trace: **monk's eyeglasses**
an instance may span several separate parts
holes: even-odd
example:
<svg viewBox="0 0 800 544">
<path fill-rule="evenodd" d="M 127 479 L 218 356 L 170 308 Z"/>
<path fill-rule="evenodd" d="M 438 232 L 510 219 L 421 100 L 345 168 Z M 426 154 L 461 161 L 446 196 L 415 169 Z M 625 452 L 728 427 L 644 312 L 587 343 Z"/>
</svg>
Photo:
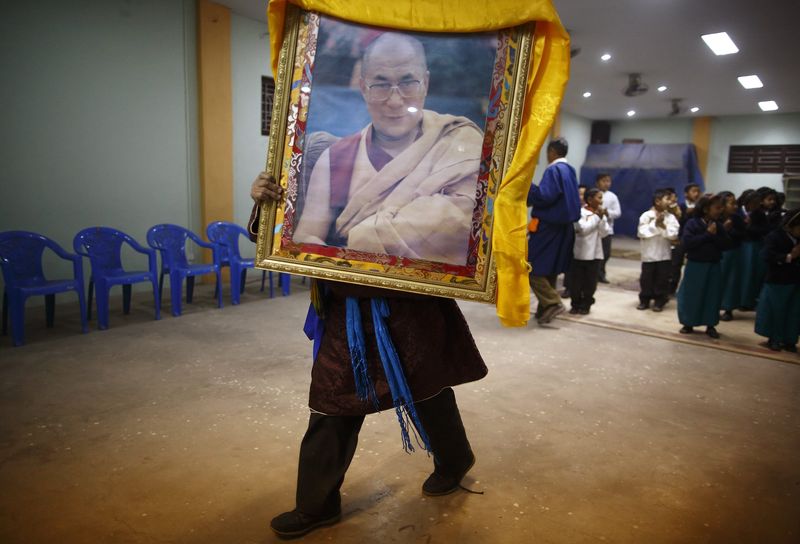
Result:
<svg viewBox="0 0 800 544">
<path fill-rule="evenodd" d="M 422 82 L 419 80 L 404 80 L 395 85 L 388 83 L 376 83 L 367 86 L 369 100 L 373 102 L 380 102 L 387 101 L 391 96 L 392 92 L 396 89 L 400 97 L 408 99 L 411 98 L 417 98 L 421 95 L 422 87 Z"/>
</svg>

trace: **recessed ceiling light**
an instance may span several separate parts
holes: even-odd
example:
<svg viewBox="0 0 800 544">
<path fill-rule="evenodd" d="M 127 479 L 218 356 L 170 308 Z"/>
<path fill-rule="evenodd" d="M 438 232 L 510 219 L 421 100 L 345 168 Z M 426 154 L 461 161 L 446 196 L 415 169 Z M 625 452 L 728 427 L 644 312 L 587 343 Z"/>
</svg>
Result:
<svg viewBox="0 0 800 544">
<path fill-rule="evenodd" d="M 627 112 L 627 116 L 630 117 L 634 116 L 636 114 L 635 110 L 630 110 Z"/>
<path fill-rule="evenodd" d="M 588 98 L 592 96 L 592 93 L 588 91 L 585 91 L 582 96 L 585 98 Z"/>
<path fill-rule="evenodd" d="M 610 60 L 611 59 L 611 55 L 609 53 L 605 53 L 600 57 L 602 61 L 606 62 Z"/>
<path fill-rule="evenodd" d="M 726 32 L 721 32 L 719 33 L 702 35 L 701 37 L 710 49 L 718 56 L 737 53 L 739 50 L 730 37 Z"/>
<path fill-rule="evenodd" d="M 689 109 L 693 113 L 699 112 L 700 108 L 696 106 Z"/>
<path fill-rule="evenodd" d="M 759 88 L 763 87 L 763 83 L 757 75 L 749 75 L 747 76 L 742 76 L 738 77 L 738 80 L 742 86 L 746 89 L 752 89 Z"/>
<path fill-rule="evenodd" d="M 779 108 L 776 102 L 772 100 L 768 101 L 762 101 L 758 103 L 758 104 L 762 111 L 774 111 L 779 109 Z"/>
<path fill-rule="evenodd" d="M 663 85 L 662 85 L 657 88 L 658 92 L 663 92 L 667 90 L 668 88 L 667 86 Z"/>
</svg>

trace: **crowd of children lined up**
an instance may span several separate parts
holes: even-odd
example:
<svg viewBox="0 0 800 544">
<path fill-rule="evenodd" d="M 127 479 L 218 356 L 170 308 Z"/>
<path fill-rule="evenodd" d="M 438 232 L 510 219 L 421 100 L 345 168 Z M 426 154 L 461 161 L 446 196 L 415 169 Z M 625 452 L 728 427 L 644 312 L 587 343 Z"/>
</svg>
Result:
<svg viewBox="0 0 800 544">
<path fill-rule="evenodd" d="M 692 334 L 695 327 L 706 326 L 705 334 L 718 339 L 717 323 L 734 319 L 734 311 L 756 311 L 755 333 L 767 338 L 767 345 L 771 350 L 796 352 L 800 326 L 800 209 L 784 210 L 784 194 L 767 187 L 745 191 L 738 198 L 728 190 L 715 194 L 702 194 L 698 185 L 690 184 L 684 189 L 685 202 L 679 204 L 676 192 L 669 188 L 655 190 L 652 207 L 640 216 L 638 228 L 642 261 L 638 309 L 660 312 L 676 292 L 681 334 Z M 587 314 L 593 302 L 603 255 L 602 240 L 610 234 L 608 213 L 603 207 L 603 191 L 582 186 L 581 195 L 585 204 L 575 230 L 574 259 L 565 280 L 573 314 Z"/>
<path fill-rule="evenodd" d="M 688 205 L 680 236 L 680 244 L 686 254 L 686 267 L 677 295 L 679 321 L 683 326 L 679 332 L 689 335 L 695 326 L 706 326 L 706 334 L 714 338 L 720 337 L 716 327 L 720 320 L 729 321 L 734 318 L 733 310 L 756 311 L 755 333 L 767 338 L 770 350 L 796 352 L 800 325 L 800 209 L 785 211 L 783 195 L 767 187 L 745 191 L 738 199 L 731 191 L 704 195 L 695 201 L 690 214 Z"/>
</svg>

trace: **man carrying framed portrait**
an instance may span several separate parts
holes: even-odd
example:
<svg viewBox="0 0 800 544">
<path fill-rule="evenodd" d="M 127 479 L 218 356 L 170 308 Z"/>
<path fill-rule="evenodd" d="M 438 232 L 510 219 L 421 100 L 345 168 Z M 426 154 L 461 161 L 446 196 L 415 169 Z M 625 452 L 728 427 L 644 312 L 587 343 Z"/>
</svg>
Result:
<svg viewBox="0 0 800 544">
<path fill-rule="evenodd" d="M 344 245 L 357 250 L 464 263 L 474 207 L 482 138 L 478 127 L 467 118 L 423 110 L 430 76 L 422 44 L 411 35 L 386 31 L 369 44 L 362 55 L 360 88 L 372 121 L 362 131 L 334 142 L 315 160 L 294 241 L 324 245 Z M 434 470 L 421 487 L 425 495 L 438 496 L 455 492 L 475 460 L 451 386 L 483 378 L 488 371 L 459 309 L 454 300 L 316 280 L 320 301 L 309 318 L 318 325 L 311 327 L 316 345 L 309 400 L 312 413 L 301 445 L 295 509 L 275 517 L 270 524 L 275 533 L 284 537 L 300 536 L 315 528 L 338 522 L 341 517 L 341 486 L 356 449 L 358 435 L 366 414 L 398 407 L 383 361 L 379 324 L 362 327 L 365 370 L 375 396 L 370 403 L 359 394 L 359 373 L 354 362 L 352 330 L 363 315 L 375 318 L 377 308 L 370 300 L 385 300 L 389 311 L 387 325 L 407 383 L 414 396 L 412 423 L 433 454 Z M 254 217 L 262 200 L 279 199 L 282 193 L 274 178 L 263 172 L 253 183 L 251 195 L 256 202 Z"/>
</svg>

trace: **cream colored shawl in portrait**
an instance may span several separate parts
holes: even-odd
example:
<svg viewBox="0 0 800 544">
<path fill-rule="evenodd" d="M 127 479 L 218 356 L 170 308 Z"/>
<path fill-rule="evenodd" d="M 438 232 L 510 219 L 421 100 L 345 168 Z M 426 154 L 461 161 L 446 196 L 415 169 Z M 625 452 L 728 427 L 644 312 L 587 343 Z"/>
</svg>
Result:
<svg viewBox="0 0 800 544">
<path fill-rule="evenodd" d="M 346 205 L 338 217 L 325 218 L 325 212 L 330 209 L 330 159 L 328 150 L 321 156 L 312 173 L 307 203 L 294 240 L 302 243 L 304 226 L 311 222 L 335 221 L 336 233 L 347 240 L 346 248 L 461 265 L 466 263 L 468 242 L 476 200 L 477 182 L 483 134 L 474 123 L 464 117 L 440 114 L 426 109 L 423 114 L 421 134 L 414 143 L 397 155 L 378 172 L 367 156 L 366 138 L 371 134 L 371 124 L 362 130 L 354 165 Z"/>
</svg>

